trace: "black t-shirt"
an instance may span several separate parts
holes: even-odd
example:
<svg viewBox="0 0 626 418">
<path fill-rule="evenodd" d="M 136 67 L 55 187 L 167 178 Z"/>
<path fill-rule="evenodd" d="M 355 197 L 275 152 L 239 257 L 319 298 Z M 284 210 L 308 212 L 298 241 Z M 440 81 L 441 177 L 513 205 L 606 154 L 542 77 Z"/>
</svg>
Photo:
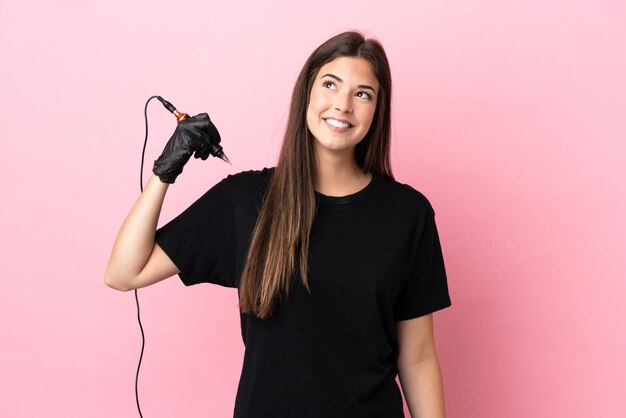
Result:
<svg viewBox="0 0 626 418">
<path fill-rule="evenodd" d="M 240 314 L 245 352 L 234 412 L 234 418 L 404 418 L 400 389 L 396 383 L 398 346 L 395 322 L 421 316 L 451 306 L 444 263 L 432 207 L 426 197 L 415 189 L 385 176 L 374 174 L 370 183 L 363 189 L 351 195 L 340 197 L 325 196 L 317 192 L 318 209 L 310 238 L 309 265 L 310 295 L 303 286 L 298 272 L 294 273 L 289 299 L 273 317 L 260 319 L 249 314 Z M 187 286 L 203 282 L 236 288 L 239 280 L 263 195 L 274 168 L 232 174 L 219 182 L 177 217 L 156 231 L 156 241 L 178 267 L 182 281 Z"/>
</svg>

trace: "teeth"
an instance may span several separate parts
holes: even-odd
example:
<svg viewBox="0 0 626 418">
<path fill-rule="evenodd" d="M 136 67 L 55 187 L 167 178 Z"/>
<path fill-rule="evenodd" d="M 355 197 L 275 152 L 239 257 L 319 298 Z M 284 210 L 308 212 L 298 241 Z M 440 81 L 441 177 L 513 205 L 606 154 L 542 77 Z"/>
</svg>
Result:
<svg viewBox="0 0 626 418">
<path fill-rule="evenodd" d="M 346 128 L 350 127 L 350 124 L 346 122 L 341 122 L 330 118 L 326 118 L 328 119 L 325 119 L 327 123 L 333 126 L 342 128 Z"/>
</svg>

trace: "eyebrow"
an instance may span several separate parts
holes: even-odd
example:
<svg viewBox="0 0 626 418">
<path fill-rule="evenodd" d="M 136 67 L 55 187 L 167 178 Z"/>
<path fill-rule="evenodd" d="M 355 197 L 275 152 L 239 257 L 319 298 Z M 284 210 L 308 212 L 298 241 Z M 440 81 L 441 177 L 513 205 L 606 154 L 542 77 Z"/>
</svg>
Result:
<svg viewBox="0 0 626 418">
<path fill-rule="evenodd" d="M 328 73 L 323 76 L 322 77 L 322 78 L 327 76 L 332 78 L 340 82 L 343 82 L 343 80 L 334 74 Z M 372 90 L 375 94 L 376 93 L 375 89 L 372 87 L 368 85 L 361 84 L 356 87 L 361 88 L 363 88 Z"/>
</svg>

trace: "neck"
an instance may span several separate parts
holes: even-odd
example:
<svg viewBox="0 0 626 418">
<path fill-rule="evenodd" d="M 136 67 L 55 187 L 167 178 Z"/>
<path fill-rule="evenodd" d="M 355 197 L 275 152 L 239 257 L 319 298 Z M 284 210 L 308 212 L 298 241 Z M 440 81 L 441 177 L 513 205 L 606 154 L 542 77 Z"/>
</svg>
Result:
<svg viewBox="0 0 626 418">
<path fill-rule="evenodd" d="M 371 179 L 372 174 L 364 172 L 358 165 L 354 156 L 354 149 L 349 152 L 339 154 L 319 152 L 316 159 L 316 173 L 314 183 L 316 191 L 328 196 L 343 196 L 355 193 L 365 187 Z"/>
</svg>

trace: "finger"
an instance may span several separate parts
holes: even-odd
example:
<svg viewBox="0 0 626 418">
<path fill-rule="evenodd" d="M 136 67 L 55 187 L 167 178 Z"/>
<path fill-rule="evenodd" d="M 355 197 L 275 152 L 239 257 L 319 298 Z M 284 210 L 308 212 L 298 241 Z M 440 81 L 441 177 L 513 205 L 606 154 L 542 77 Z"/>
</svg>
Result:
<svg viewBox="0 0 626 418">
<path fill-rule="evenodd" d="M 205 132 L 207 131 L 201 131 L 200 134 L 200 140 L 202 143 L 202 147 L 206 147 L 206 148 L 210 149 L 211 144 L 214 143 L 213 140 L 212 136 L 207 133 Z"/>
<path fill-rule="evenodd" d="M 195 158 L 199 158 L 206 159 L 210 152 L 210 143 L 205 139 L 209 136 L 205 133 L 201 132 L 200 134 L 200 138 L 194 140 L 193 147 L 196 151 L 195 152 Z"/>
<path fill-rule="evenodd" d="M 187 125 L 188 129 L 192 129 L 195 131 L 208 131 L 209 127 L 211 124 L 210 119 L 208 119 L 208 115 L 207 114 L 207 118 L 202 118 L 191 120 L 187 123 Z"/>
<path fill-rule="evenodd" d="M 196 152 L 196 158 L 199 158 L 203 160 L 206 160 L 210 154 L 210 150 L 209 147 L 204 147 L 204 148 L 197 151 Z"/>
<path fill-rule="evenodd" d="M 218 144 L 221 142 L 221 137 L 218 130 L 217 129 L 213 123 L 210 123 L 207 129 L 211 138 L 211 142 Z"/>
</svg>

